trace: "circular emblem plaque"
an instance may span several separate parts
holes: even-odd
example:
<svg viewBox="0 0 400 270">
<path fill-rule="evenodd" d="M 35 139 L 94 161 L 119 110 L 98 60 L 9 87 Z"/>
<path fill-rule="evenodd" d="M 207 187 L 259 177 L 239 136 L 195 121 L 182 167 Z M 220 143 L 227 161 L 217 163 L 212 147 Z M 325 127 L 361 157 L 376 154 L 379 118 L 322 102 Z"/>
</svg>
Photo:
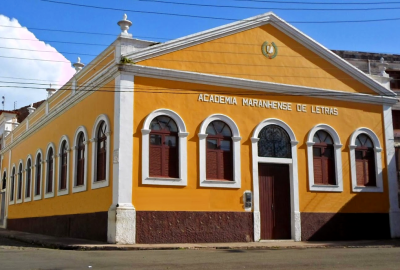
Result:
<svg viewBox="0 0 400 270">
<path fill-rule="evenodd" d="M 276 57 L 278 52 L 278 49 L 274 42 L 273 41 L 270 45 L 267 41 L 263 43 L 261 48 L 262 50 L 263 55 L 270 59 L 272 59 Z"/>
</svg>

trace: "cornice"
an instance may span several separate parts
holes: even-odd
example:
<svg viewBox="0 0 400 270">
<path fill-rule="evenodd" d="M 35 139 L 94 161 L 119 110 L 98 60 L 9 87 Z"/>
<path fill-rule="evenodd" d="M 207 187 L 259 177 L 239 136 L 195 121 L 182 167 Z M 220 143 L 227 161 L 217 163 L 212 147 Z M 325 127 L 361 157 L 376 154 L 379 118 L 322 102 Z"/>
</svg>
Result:
<svg viewBox="0 0 400 270">
<path fill-rule="evenodd" d="M 347 92 L 328 89 L 308 87 L 276 83 L 260 81 L 238 78 L 184 71 L 136 65 L 120 65 L 118 70 L 133 73 L 137 76 L 147 77 L 195 83 L 240 89 L 260 91 L 270 93 L 279 93 L 287 95 L 310 96 L 314 98 L 319 98 L 345 101 L 363 103 L 392 105 L 397 103 L 397 98 L 393 97 L 380 96 L 365 94 Z M 312 95 L 319 95 L 314 97 Z"/>
</svg>

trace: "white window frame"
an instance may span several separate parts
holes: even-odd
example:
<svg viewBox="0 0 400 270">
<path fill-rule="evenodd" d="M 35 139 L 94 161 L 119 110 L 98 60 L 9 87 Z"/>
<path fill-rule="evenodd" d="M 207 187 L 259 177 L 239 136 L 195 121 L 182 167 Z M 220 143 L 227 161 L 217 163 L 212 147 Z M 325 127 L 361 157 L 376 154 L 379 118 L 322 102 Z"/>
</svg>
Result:
<svg viewBox="0 0 400 270">
<path fill-rule="evenodd" d="M 50 198 L 54 197 L 56 187 L 55 184 L 56 168 L 57 158 L 56 160 L 57 155 L 56 148 L 54 144 L 53 142 L 49 143 L 47 147 L 46 152 L 45 165 L 46 163 L 45 170 L 45 180 L 43 188 L 44 188 L 44 198 Z M 47 192 L 48 176 L 48 164 L 49 160 L 48 153 L 51 147 L 52 149 L 53 147 L 53 163 L 52 182 L 52 192 Z"/>
<path fill-rule="evenodd" d="M 58 159 L 58 171 L 57 176 L 58 174 L 57 181 L 58 185 L 57 186 L 57 196 L 68 195 L 69 193 L 69 185 L 70 165 L 70 150 L 71 152 L 68 136 L 64 135 L 63 135 L 60 140 L 59 144 Z M 67 166 L 66 185 L 66 189 L 61 190 L 60 188 L 61 184 L 61 179 L 62 163 L 61 165 L 62 159 L 62 145 L 65 140 L 67 148 L 68 149 L 67 154 Z"/>
<path fill-rule="evenodd" d="M 111 127 L 109 119 L 107 115 L 102 114 L 97 117 L 92 132 L 92 137 L 91 142 L 93 142 L 92 147 L 92 169 L 91 176 L 92 180 L 91 185 L 91 189 L 96 189 L 105 187 L 109 186 L 110 164 L 110 156 L 111 148 L 110 150 L 111 132 Z M 97 173 L 97 156 L 98 140 L 97 136 L 99 127 L 102 121 L 104 121 L 107 127 L 106 134 L 107 139 L 106 140 L 106 147 L 107 151 L 106 152 L 106 176 L 105 180 L 96 181 Z"/>
<path fill-rule="evenodd" d="M 33 194 L 33 200 L 38 200 L 42 199 L 43 187 L 43 167 L 45 167 L 44 164 L 45 164 L 43 154 L 40 148 L 36 152 L 35 156 L 34 171 L 34 181 L 33 185 L 34 189 L 32 190 Z M 41 174 L 40 181 L 40 194 L 36 195 L 35 193 L 36 189 L 36 185 L 37 181 L 36 182 L 37 168 L 37 157 L 39 153 L 41 156 L 41 171 L 40 176 Z"/>
<path fill-rule="evenodd" d="M 16 173 L 17 177 L 16 189 L 15 196 L 16 194 L 16 204 L 19 204 L 23 202 L 24 194 L 24 172 L 23 161 L 21 158 L 18 163 L 18 165 Z M 21 199 L 18 199 L 18 191 L 20 187 L 19 184 L 19 169 L 20 165 L 22 165 L 21 174 Z"/>
<path fill-rule="evenodd" d="M 318 124 L 309 131 L 306 144 L 307 144 L 308 169 L 309 185 L 309 190 L 312 191 L 337 192 L 343 192 L 342 160 L 341 151 L 342 146 L 339 135 L 334 128 L 326 124 Z M 328 133 L 332 137 L 333 141 L 334 152 L 335 158 L 335 167 L 336 185 L 323 185 L 314 183 L 314 177 L 313 154 L 313 147 L 315 143 L 313 141 L 314 134 L 320 130 L 322 130 Z"/>
<path fill-rule="evenodd" d="M 25 165 L 25 171 L 24 188 L 24 202 L 30 202 L 32 199 L 32 194 L 33 196 L 32 189 L 33 184 L 32 186 L 33 179 L 32 175 L 34 164 L 33 166 L 32 156 L 29 154 L 27 157 Z M 30 195 L 28 198 L 26 195 L 27 184 L 28 172 L 28 163 L 29 159 L 31 162 L 31 170 L 30 175 L 31 173 L 30 193 Z"/>
<path fill-rule="evenodd" d="M 185 124 L 182 118 L 175 112 L 171 110 L 167 109 L 159 109 L 150 113 L 146 118 L 143 125 L 142 131 L 142 184 L 147 185 L 156 185 L 179 186 L 187 186 L 187 138 L 189 133 L 187 132 Z M 178 129 L 179 163 L 179 178 L 173 178 L 151 177 L 149 175 L 149 139 L 151 130 L 150 125 L 151 121 L 155 118 L 163 115 L 168 116 L 174 120 L 177 125 Z"/>
<path fill-rule="evenodd" d="M 11 172 L 9 176 L 9 191 L 10 189 L 9 196 L 9 200 L 8 204 L 11 205 L 16 203 L 16 185 L 17 187 L 15 176 L 17 172 L 17 168 L 16 170 L 15 164 L 13 164 L 10 171 Z M 11 188 L 11 180 L 13 169 L 15 173 L 13 177 L 14 177 L 14 187 L 12 191 Z M 13 195 L 13 199 L 11 202 L 11 192 L 13 192 L 14 196 Z"/>
<path fill-rule="evenodd" d="M 382 150 L 380 142 L 376 134 L 370 129 L 362 127 L 355 130 L 352 134 L 350 138 L 350 143 L 349 147 L 351 175 L 352 188 L 352 192 L 383 192 L 382 164 L 382 160 L 381 156 L 382 154 Z M 375 163 L 376 186 L 357 186 L 356 162 L 355 156 L 356 142 L 355 144 L 356 139 L 360 134 L 364 134 L 368 136 L 371 140 L 373 144 Z"/>
<path fill-rule="evenodd" d="M 87 167 L 89 155 L 89 139 L 87 131 L 85 127 L 84 126 L 80 126 L 76 131 L 74 136 L 73 147 L 73 184 L 72 193 L 82 192 L 87 190 L 87 173 L 88 175 Z M 84 177 L 84 181 L 83 185 L 79 186 L 76 185 L 77 181 L 77 162 L 78 150 L 77 152 L 78 147 L 77 145 L 78 135 L 81 133 L 79 132 L 83 132 L 85 139 L 85 152 Z"/>
<path fill-rule="evenodd" d="M 225 188 L 241 188 L 241 166 L 240 143 L 241 139 L 239 130 L 235 122 L 229 117 L 225 115 L 221 114 L 213 114 L 206 118 L 202 123 L 200 127 L 200 132 L 198 133 L 199 141 L 199 169 L 200 187 Z M 233 161 L 233 181 L 211 180 L 206 179 L 206 158 L 207 154 L 206 145 L 207 138 L 206 129 L 210 123 L 217 120 L 226 123 L 230 128 L 232 132 L 232 139 Z"/>
</svg>

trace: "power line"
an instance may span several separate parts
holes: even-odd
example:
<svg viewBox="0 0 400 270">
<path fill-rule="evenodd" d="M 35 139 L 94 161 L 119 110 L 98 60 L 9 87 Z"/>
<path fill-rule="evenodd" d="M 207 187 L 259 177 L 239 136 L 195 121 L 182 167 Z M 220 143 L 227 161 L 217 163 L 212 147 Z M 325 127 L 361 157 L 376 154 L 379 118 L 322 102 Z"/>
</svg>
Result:
<svg viewBox="0 0 400 270">
<path fill-rule="evenodd" d="M 29 27 L 29 29 L 33 30 L 46 31 L 58 32 L 69 33 L 83 34 L 98 35 L 113 36 L 117 36 L 117 34 L 112 34 L 93 32 L 89 32 L 75 31 L 63 30 L 55 29 L 41 28 Z M 0 27 L 13 28 L 27 28 L 27 27 L 18 26 L 0 25 Z"/>
<path fill-rule="evenodd" d="M 205 19 L 223 20 L 230 21 L 257 21 L 260 19 L 250 19 L 252 20 L 247 19 L 243 20 L 235 18 L 228 18 L 220 17 L 206 16 L 194 15 L 184 14 L 170 13 L 162 12 L 148 11 L 134 10 L 115 8 L 107 7 L 103 7 L 88 5 L 79 4 L 63 2 L 56 1 L 50 0 L 40 0 L 46 2 L 57 4 L 68 5 L 80 7 L 97 9 L 117 11 L 128 12 L 148 14 L 163 15 L 172 16 L 185 17 Z M 339 23 L 365 23 L 372 22 L 393 21 L 400 20 L 400 18 L 386 18 L 384 19 L 379 19 L 357 20 L 335 21 L 288 21 L 288 23 L 296 24 L 295 23 L 311 24 L 320 23 L 318 24 Z"/>
<path fill-rule="evenodd" d="M 6 49 L 15 50 L 32 51 L 47 53 L 54 53 L 69 54 L 80 55 L 93 56 L 97 56 L 99 55 L 92 54 L 88 54 L 72 52 L 55 51 L 48 51 L 38 50 L 28 49 L 18 48 L 2 47 L 0 45 L 0 49 Z"/>
<path fill-rule="evenodd" d="M 0 38 L 1 39 L 19 40 L 33 41 L 40 42 L 45 42 L 62 43 L 68 44 L 85 45 L 98 46 L 102 46 L 106 47 L 111 45 L 109 44 L 104 44 L 86 43 L 82 43 L 66 41 L 62 41 L 46 40 L 28 39 L 17 38 L 1 37 Z"/>
<path fill-rule="evenodd" d="M 290 4 L 294 4 L 315 5 L 374 5 L 393 4 L 400 4 L 400 2 L 384 2 L 386 1 L 378 2 L 312 2 L 292 1 L 284 1 L 264 0 L 233 0 L 231 1 L 244 2 L 250 2 L 265 3 L 269 3 Z"/>
<path fill-rule="evenodd" d="M 200 94 L 206 92 L 206 94 L 212 93 L 216 94 L 234 96 L 291 96 L 322 97 L 342 97 L 353 96 L 355 93 L 348 93 L 344 92 L 336 93 L 328 92 L 330 93 L 325 93 L 321 91 L 309 92 L 299 91 L 295 92 L 289 91 L 281 91 L 280 93 L 268 92 L 261 92 L 254 90 L 246 90 L 247 92 L 240 91 L 240 90 L 232 92 L 233 91 L 215 90 L 198 88 L 190 89 L 171 88 L 167 89 L 151 88 L 143 88 L 137 87 L 133 90 L 115 90 L 115 88 L 112 90 L 106 90 L 102 87 L 101 89 L 83 89 L 77 88 L 76 92 L 100 92 L 113 93 L 117 92 L 130 93 L 137 93 L 160 94 L 181 94 L 179 95 L 195 94 L 193 95 Z M 19 87 L 23 89 L 45 90 L 48 88 L 27 86 L 25 87 Z M 386 95 L 380 95 L 374 97 L 390 97 L 394 98 L 394 96 Z M 62 89 L 58 91 L 72 91 L 72 89 Z M 0 88 L 8 88 L 12 87 L 4 86 L 0 86 Z M 127 89 L 132 89 L 130 88 L 124 88 Z M 365 93 L 359 93 L 362 94 L 367 94 Z"/>
<path fill-rule="evenodd" d="M 144 2 L 150 2 L 166 4 L 180 5 L 191 6 L 203 7 L 224 8 L 246 9 L 261 10 L 279 10 L 302 11 L 364 11 L 385 10 L 396 10 L 400 9 L 400 7 L 383 7 L 361 8 L 292 8 L 270 7 L 250 7 L 226 5 L 199 4 L 195 3 L 187 3 L 170 1 L 158 0 L 138 0 Z"/>
</svg>

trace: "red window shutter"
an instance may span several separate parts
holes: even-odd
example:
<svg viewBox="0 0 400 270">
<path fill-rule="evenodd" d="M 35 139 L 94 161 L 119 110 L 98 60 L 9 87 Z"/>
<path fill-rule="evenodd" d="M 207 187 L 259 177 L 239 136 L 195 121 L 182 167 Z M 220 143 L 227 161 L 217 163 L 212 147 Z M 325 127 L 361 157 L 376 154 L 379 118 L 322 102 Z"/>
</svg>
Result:
<svg viewBox="0 0 400 270">
<path fill-rule="evenodd" d="M 150 150 L 149 161 L 150 159 L 149 166 L 149 172 L 150 176 L 162 176 L 162 148 L 158 146 L 150 146 Z"/>
<path fill-rule="evenodd" d="M 221 179 L 232 180 L 233 180 L 233 167 L 232 152 L 230 151 L 225 151 L 221 153 L 220 153 L 222 157 L 222 163 L 220 167 L 221 173 L 222 171 Z"/>
<path fill-rule="evenodd" d="M 66 184 L 67 168 L 67 164 L 62 164 L 61 178 L 60 189 L 66 189 Z"/>
<path fill-rule="evenodd" d="M 104 150 L 100 150 L 102 151 L 98 154 L 97 161 L 97 181 L 105 180 L 106 170 L 106 153 Z"/>
<path fill-rule="evenodd" d="M 335 166 L 335 162 L 333 158 L 327 158 L 326 160 L 327 164 L 326 169 L 327 167 L 327 174 L 326 172 L 327 180 L 327 184 L 332 185 L 336 185 L 336 179 Z"/>
<path fill-rule="evenodd" d="M 53 167 L 52 162 L 51 160 L 48 164 L 49 168 L 48 170 L 47 187 L 47 192 L 52 192 L 53 186 L 52 188 L 53 176 Z"/>
<path fill-rule="evenodd" d="M 374 154 L 372 151 L 368 151 L 367 154 L 365 162 L 366 170 L 365 170 L 367 177 L 368 175 L 368 179 L 365 183 L 366 186 L 376 186 L 376 180 L 375 165 L 375 161 Z"/>
<path fill-rule="evenodd" d="M 317 184 L 323 184 L 323 180 L 322 165 L 322 158 L 320 157 L 314 157 L 313 161 L 314 169 L 314 183 Z"/>
<path fill-rule="evenodd" d="M 41 167 L 40 163 L 39 163 L 36 168 L 36 186 L 35 195 L 39 195 L 40 194 L 40 190 L 41 186 L 40 188 L 41 176 Z"/>
<path fill-rule="evenodd" d="M 365 184 L 364 166 L 364 161 L 361 159 L 356 159 L 356 167 L 357 185 L 360 186 L 364 186 Z"/>
<path fill-rule="evenodd" d="M 218 152 L 209 150 L 207 150 L 206 161 L 206 178 L 209 179 L 218 179 Z"/>
<path fill-rule="evenodd" d="M 165 155 L 164 164 L 164 175 L 168 177 L 174 178 L 178 178 L 179 177 L 178 168 L 179 164 L 178 163 L 178 154 L 177 147 L 173 147 L 175 148 L 165 148 L 164 151 Z"/>
<path fill-rule="evenodd" d="M 77 177 L 77 186 L 83 185 L 84 183 L 84 164 L 85 160 L 83 157 L 82 159 L 78 160 L 78 164 Z"/>
</svg>

